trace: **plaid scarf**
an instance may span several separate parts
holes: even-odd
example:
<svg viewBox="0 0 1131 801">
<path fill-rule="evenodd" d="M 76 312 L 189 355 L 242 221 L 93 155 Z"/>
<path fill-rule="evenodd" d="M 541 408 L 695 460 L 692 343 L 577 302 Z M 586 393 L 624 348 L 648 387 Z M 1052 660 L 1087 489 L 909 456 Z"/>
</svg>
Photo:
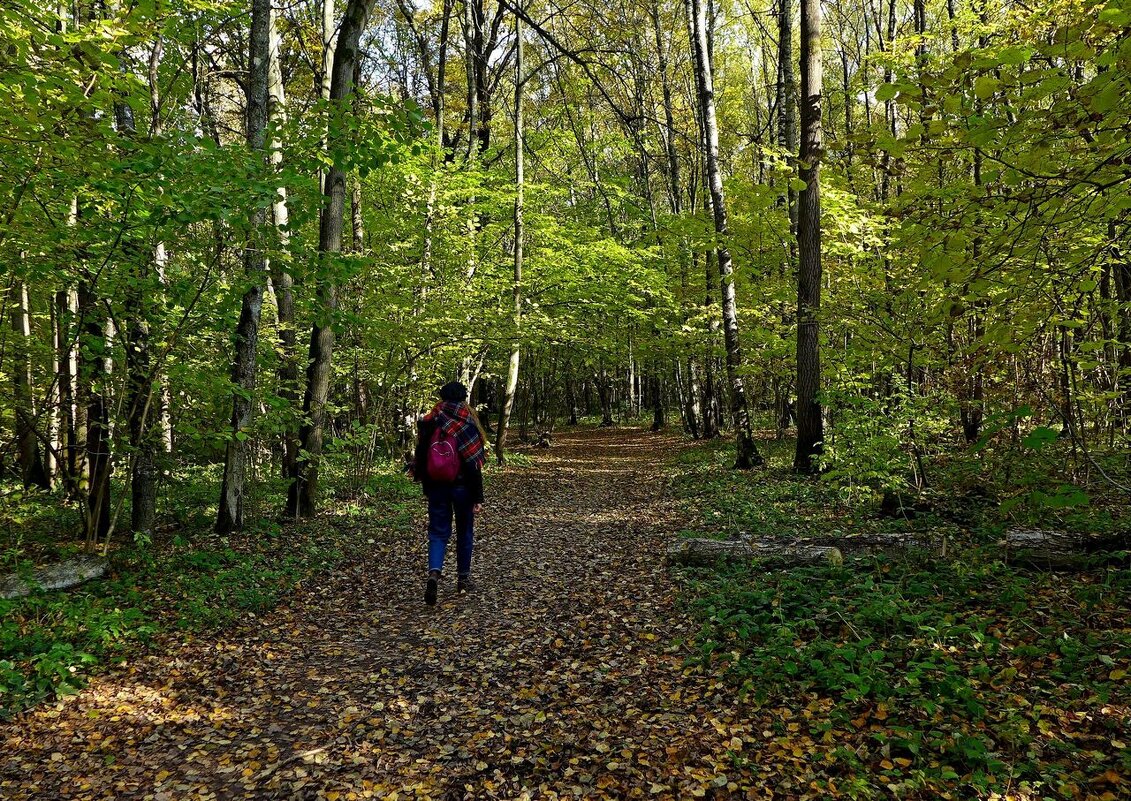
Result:
<svg viewBox="0 0 1131 801">
<path fill-rule="evenodd" d="M 478 427 L 467 404 L 450 401 L 441 401 L 423 418 L 428 421 L 437 421 L 443 432 L 454 439 L 460 456 L 464 463 L 476 467 L 481 467 L 486 459 L 485 446 Z"/>
</svg>

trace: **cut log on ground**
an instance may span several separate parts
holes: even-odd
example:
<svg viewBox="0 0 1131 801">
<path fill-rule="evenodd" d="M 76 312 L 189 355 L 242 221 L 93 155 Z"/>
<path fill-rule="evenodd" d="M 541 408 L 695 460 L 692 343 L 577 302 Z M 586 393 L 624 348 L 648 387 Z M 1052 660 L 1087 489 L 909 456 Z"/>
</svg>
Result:
<svg viewBox="0 0 1131 801">
<path fill-rule="evenodd" d="M 0 599 L 8 600 L 28 595 L 37 589 L 49 590 L 67 589 L 103 575 L 106 571 L 108 563 L 105 558 L 85 555 L 63 561 L 57 564 L 36 568 L 27 579 L 17 574 L 9 574 L 0 578 Z"/>
<path fill-rule="evenodd" d="M 1119 553 L 1131 550 L 1131 534 L 1125 533 L 1103 536 L 1094 536 L 1078 533 L 1031 529 L 1012 529 L 1006 532 L 1005 538 L 1001 543 L 1006 552 L 1006 560 L 1011 563 L 1046 569 L 1078 569 L 1094 563 L 1116 558 Z"/>
<path fill-rule="evenodd" d="M 877 554 L 893 555 L 910 551 L 924 551 L 934 554 L 941 554 L 945 552 L 944 536 L 930 532 L 876 533 L 865 533 L 833 536 L 825 535 L 798 538 L 797 544 L 814 545 L 825 545 L 839 549 L 846 556 L 865 556 Z"/>
<path fill-rule="evenodd" d="M 839 549 L 827 546 L 784 544 L 769 544 L 738 540 L 686 539 L 669 546 L 667 557 L 669 563 L 688 566 L 707 565 L 720 561 L 749 561 L 756 560 L 770 565 L 788 567 L 843 563 L 843 557 Z"/>
</svg>

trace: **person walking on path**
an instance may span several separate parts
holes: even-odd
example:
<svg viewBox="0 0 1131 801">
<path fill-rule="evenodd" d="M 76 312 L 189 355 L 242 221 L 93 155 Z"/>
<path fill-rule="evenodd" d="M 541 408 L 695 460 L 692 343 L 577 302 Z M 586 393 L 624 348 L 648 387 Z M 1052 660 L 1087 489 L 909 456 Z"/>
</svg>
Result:
<svg viewBox="0 0 1131 801">
<path fill-rule="evenodd" d="M 418 421 L 418 434 L 412 471 L 428 500 L 428 573 L 424 600 L 427 605 L 435 605 L 447 547 L 453 533 L 453 516 L 456 538 L 457 592 L 475 589 L 470 577 L 474 537 L 474 518 L 481 512 L 484 499 L 482 469 L 486 456 L 487 438 L 475 413 L 467 403 L 467 389 L 462 383 L 452 382 L 440 388 L 440 402 Z"/>
</svg>

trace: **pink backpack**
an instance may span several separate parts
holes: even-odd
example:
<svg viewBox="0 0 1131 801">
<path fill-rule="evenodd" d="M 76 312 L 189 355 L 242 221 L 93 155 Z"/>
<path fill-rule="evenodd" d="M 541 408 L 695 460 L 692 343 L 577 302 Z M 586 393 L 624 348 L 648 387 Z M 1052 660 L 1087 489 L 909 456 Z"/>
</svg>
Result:
<svg viewBox="0 0 1131 801">
<path fill-rule="evenodd" d="M 439 482 L 451 482 L 455 480 L 462 464 L 453 439 L 444 432 L 442 424 L 437 423 L 437 428 L 432 437 L 427 457 L 427 474 L 431 480 Z"/>
</svg>

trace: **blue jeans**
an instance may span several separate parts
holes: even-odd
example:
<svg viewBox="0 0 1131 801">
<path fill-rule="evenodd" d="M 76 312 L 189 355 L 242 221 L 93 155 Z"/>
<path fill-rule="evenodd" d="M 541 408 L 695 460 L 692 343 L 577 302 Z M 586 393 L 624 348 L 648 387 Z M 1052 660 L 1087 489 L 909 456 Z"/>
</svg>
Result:
<svg viewBox="0 0 1131 801">
<path fill-rule="evenodd" d="M 473 503 L 469 497 L 469 490 L 465 485 L 435 484 L 428 491 L 428 521 L 429 553 L 428 564 L 429 570 L 442 571 L 446 548 L 453 532 L 453 511 L 456 531 L 456 547 L 457 569 L 459 575 L 470 575 L 474 534 L 474 522 Z"/>
</svg>

